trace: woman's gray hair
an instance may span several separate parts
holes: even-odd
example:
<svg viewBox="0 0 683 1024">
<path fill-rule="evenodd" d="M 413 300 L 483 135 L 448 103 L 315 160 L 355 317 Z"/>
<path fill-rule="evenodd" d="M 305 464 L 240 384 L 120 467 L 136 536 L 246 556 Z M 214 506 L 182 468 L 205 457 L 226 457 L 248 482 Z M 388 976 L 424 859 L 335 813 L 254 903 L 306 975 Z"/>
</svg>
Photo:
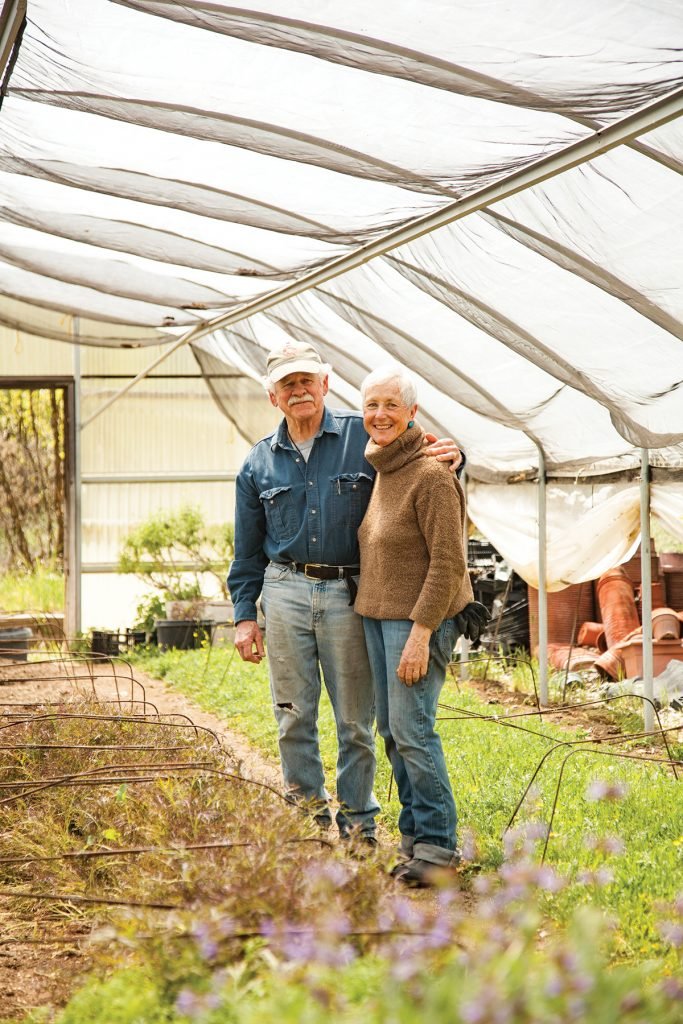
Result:
<svg viewBox="0 0 683 1024">
<path fill-rule="evenodd" d="M 417 403 L 417 381 L 413 374 L 398 363 L 387 363 L 376 368 L 367 375 L 362 382 L 360 388 L 362 401 L 364 401 L 367 390 L 372 386 L 398 381 L 402 403 L 409 408 Z"/>
</svg>

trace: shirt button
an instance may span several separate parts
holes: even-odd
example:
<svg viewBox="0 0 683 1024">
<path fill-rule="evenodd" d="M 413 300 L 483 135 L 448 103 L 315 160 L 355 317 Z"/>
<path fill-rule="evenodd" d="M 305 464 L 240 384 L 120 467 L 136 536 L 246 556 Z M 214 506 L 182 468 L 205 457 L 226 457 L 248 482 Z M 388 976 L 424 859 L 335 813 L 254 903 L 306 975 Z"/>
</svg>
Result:
<svg viewBox="0 0 683 1024">
<path fill-rule="evenodd" d="M 357 489 L 357 485 L 354 483 L 352 486 L 353 491 L 354 490 Z"/>
<path fill-rule="evenodd" d="M 313 481 L 309 481 L 309 486 L 314 486 Z"/>
<path fill-rule="evenodd" d="M 296 463 L 299 463 L 300 462 L 300 458 L 297 457 L 295 460 Z"/>
<path fill-rule="evenodd" d="M 312 509 L 311 512 L 312 516 L 314 514 L 316 514 L 316 510 L 314 509 Z"/>
<path fill-rule="evenodd" d="M 315 542 L 317 541 L 317 538 L 316 537 L 312 537 L 312 541 Z"/>
</svg>

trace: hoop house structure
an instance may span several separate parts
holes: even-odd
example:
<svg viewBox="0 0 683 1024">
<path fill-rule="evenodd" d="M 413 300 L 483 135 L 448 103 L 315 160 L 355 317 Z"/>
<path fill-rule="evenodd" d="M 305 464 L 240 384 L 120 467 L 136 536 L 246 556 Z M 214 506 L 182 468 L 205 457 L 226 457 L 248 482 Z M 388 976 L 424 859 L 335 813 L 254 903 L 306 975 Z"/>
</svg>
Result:
<svg viewBox="0 0 683 1024">
<path fill-rule="evenodd" d="M 30 0 L 22 37 L 20 1 L 3 5 L 6 68 L 0 117 L 0 369 L 7 378 L 58 371 L 73 377 L 73 353 L 81 349 L 82 393 L 77 395 L 85 510 L 97 488 L 136 485 L 96 480 L 102 451 L 120 444 L 120 453 L 101 472 L 149 475 L 157 438 L 185 416 L 164 374 L 175 361 L 200 396 L 213 398 L 215 421 L 187 420 L 197 475 L 235 471 L 244 448 L 270 427 L 258 381 L 269 346 L 287 337 L 312 340 L 334 368 L 333 403 L 357 406 L 359 382 L 368 370 L 391 356 L 419 375 L 422 423 L 440 435 L 454 436 L 467 451 L 470 518 L 531 584 L 558 590 L 626 559 L 637 545 L 649 504 L 671 532 L 683 537 L 683 264 L 681 238 L 683 147 L 683 13 L 677 0 L 468 2 L 247 2 L 236 8 L 223 0 Z M 118 516 L 136 518 L 153 499 L 148 483 Z M 115 401 L 114 373 L 120 374 L 124 396 Z M 87 551 L 85 564 L 111 560 Z M 144 382 L 133 381 L 162 356 Z M 172 476 L 174 444 L 163 471 Z"/>
</svg>

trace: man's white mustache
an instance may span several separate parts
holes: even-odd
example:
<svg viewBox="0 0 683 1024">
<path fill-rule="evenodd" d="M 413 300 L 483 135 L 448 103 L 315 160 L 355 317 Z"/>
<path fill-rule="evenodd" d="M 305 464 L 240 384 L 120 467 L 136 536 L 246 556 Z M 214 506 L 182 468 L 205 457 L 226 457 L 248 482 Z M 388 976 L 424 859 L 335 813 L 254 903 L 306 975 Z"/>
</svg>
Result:
<svg viewBox="0 0 683 1024">
<path fill-rule="evenodd" d="M 312 397 L 308 396 L 300 398 L 292 396 L 288 401 L 288 406 L 290 406 L 307 402 L 312 402 L 314 401 Z"/>
</svg>

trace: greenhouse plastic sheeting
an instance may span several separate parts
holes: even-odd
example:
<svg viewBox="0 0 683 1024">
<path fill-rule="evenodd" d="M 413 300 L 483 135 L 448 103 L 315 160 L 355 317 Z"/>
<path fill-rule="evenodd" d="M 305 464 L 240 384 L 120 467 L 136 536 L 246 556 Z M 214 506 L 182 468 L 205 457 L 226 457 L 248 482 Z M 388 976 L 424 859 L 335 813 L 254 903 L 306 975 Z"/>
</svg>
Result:
<svg viewBox="0 0 683 1024">
<path fill-rule="evenodd" d="M 549 475 L 570 479 L 637 469 L 641 447 L 650 448 L 652 465 L 672 471 L 683 469 L 683 126 L 683 10 L 678 0 L 539 0 L 454 2 L 266 0 L 234 7 L 220 0 L 28 0 L 28 22 L 0 111 L 0 325 L 45 339 L 68 340 L 64 315 L 79 316 L 71 339 L 92 345 L 150 345 L 187 336 L 215 400 L 249 441 L 264 431 L 254 403 L 267 348 L 289 337 L 313 341 L 333 367 L 331 403 L 357 406 L 359 383 L 368 370 L 392 357 L 412 369 L 420 380 L 421 421 L 440 435 L 452 435 L 467 449 L 470 478 L 491 483 L 534 479 L 542 450 Z M 644 125 L 622 143 L 509 194 L 495 193 L 461 217 L 458 206 L 581 142 L 604 136 L 644 110 Z M 327 277 L 277 303 L 277 290 L 307 279 L 318 270 Z M 377 242 L 379 255 L 345 270 L 358 248 Z M 451 221 L 421 234 L 416 222 L 442 211 Z M 241 369 L 246 379 L 219 377 L 223 364 Z M 384 237 L 401 229 L 409 231 L 399 245 Z M 666 102 L 667 116 L 646 118 Z M 624 512 L 626 536 L 633 527 L 632 514 Z"/>
<path fill-rule="evenodd" d="M 631 557 L 640 542 L 640 492 L 638 484 L 558 484 L 547 487 L 547 584 L 550 591 L 560 590 L 569 585 L 595 579 L 607 570 Z M 468 488 L 468 512 L 479 528 L 515 570 L 531 585 L 538 588 L 538 491 L 532 483 L 513 486 L 471 484 Z M 683 541 L 683 484 L 651 485 L 651 512 L 679 541 Z"/>
</svg>

